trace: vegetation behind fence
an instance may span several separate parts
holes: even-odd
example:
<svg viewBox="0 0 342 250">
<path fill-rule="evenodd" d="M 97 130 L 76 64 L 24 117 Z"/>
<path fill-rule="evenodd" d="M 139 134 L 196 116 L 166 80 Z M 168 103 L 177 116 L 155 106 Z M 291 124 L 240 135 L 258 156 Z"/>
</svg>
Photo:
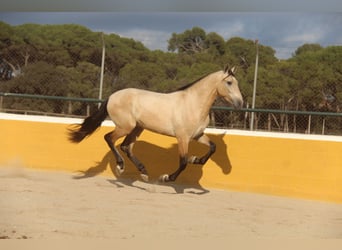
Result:
<svg viewBox="0 0 342 250">
<path fill-rule="evenodd" d="M 1 111 L 8 112 L 61 115 L 70 116 L 85 116 L 97 109 L 101 88 L 100 81 L 103 80 L 103 99 L 107 98 L 111 93 L 123 88 L 132 87 L 162 92 L 170 92 L 208 73 L 222 69 L 227 63 L 238 66 L 237 78 L 245 103 L 244 109 L 238 112 L 227 109 L 224 102 L 217 100 L 210 114 L 211 121 L 210 126 L 230 128 L 249 129 L 251 121 L 251 112 L 255 113 L 254 129 L 259 130 L 303 133 L 332 134 L 342 134 L 342 122 L 340 117 L 342 94 L 342 46 L 333 46 L 323 47 L 318 44 L 304 44 L 297 49 L 291 58 L 284 60 L 278 60 L 272 47 L 258 44 L 259 58 L 255 110 L 251 110 L 256 51 L 256 45 L 254 41 L 238 37 L 231 37 L 226 40 L 214 32 L 208 33 L 200 27 L 194 27 L 181 33 L 173 33 L 168 41 L 168 52 L 158 50 L 150 51 L 142 43 L 114 34 L 106 34 L 91 31 L 85 27 L 77 25 L 44 25 L 28 24 L 12 26 L 0 21 L 0 73 Z M 103 49 L 106 57 L 102 60 Z"/>
<path fill-rule="evenodd" d="M 235 110 L 231 107 L 223 106 L 212 106 L 210 113 L 210 126 L 217 128 L 225 128 L 249 130 L 250 126 L 252 111 L 256 114 L 254 118 L 254 129 L 257 130 L 282 132 L 305 133 L 337 135 L 342 135 L 342 113 L 305 111 L 291 111 L 264 109 L 252 109 L 244 108 L 240 110 Z M 97 109 L 99 103 L 103 102 L 103 100 L 90 98 L 77 98 L 58 96 L 35 95 L 6 93 L 0 93 L 0 112 L 16 113 L 23 114 L 31 114 L 48 115 L 70 117 L 85 117 Z M 17 102 L 17 100 L 25 104 L 24 99 L 28 102 L 36 102 L 41 104 L 42 110 L 32 110 L 29 105 L 20 109 L 9 108 L 11 103 Z M 76 115 L 73 111 L 77 109 L 83 111 Z"/>
</svg>

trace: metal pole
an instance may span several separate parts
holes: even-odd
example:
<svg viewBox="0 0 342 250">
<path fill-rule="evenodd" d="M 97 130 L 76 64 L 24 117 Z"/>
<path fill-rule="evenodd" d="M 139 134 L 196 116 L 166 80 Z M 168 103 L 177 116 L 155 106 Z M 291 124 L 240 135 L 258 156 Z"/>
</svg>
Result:
<svg viewBox="0 0 342 250">
<path fill-rule="evenodd" d="M 102 53 L 101 70 L 100 80 L 99 97 L 100 101 L 102 98 L 103 83 L 104 71 L 105 52 L 105 47 L 104 36 L 102 32 Z M 98 107 L 100 107 L 101 103 L 100 104 L 99 102 Z"/>
<path fill-rule="evenodd" d="M 255 71 L 254 77 L 253 90 L 252 107 L 253 110 L 255 107 L 256 90 L 257 80 L 258 62 L 258 40 L 255 40 L 256 48 L 256 54 Z M 250 130 L 252 130 L 254 129 L 254 112 L 251 113 Z"/>
<path fill-rule="evenodd" d="M 2 95 L 0 97 L 0 112 L 2 110 L 3 104 L 3 99 L 4 99 Z"/>
</svg>

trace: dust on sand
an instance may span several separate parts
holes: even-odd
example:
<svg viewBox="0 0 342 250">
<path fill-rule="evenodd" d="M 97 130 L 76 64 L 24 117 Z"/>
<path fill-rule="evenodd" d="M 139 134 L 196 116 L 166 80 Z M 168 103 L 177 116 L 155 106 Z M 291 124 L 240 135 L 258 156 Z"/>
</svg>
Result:
<svg viewBox="0 0 342 250">
<path fill-rule="evenodd" d="M 230 191 L 212 190 L 204 192 L 195 188 L 177 185 L 159 185 L 124 179 L 118 179 L 102 176 L 80 179 L 74 178 L 76 174 L 60 172 L 30 170 L 20 167 L 0 167 L 0 238 L 23 239 L 29 238 L 38 239 L 118 239 L 147 238 L 172 239 L 180 237 L 193 238 L 206 238 L 210 239 L 255 237 L 270 238 L 342 238 L 342 204 L 329 203 Z"/>
</svg>

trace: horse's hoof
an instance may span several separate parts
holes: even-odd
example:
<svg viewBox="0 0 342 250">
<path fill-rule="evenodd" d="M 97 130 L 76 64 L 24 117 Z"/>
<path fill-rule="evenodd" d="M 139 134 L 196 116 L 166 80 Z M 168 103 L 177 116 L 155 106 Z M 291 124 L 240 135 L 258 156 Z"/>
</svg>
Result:
<svg viewBox="0 0 342 250">
<path fill-rule="evenodd" d="M 148 175 L 145 174 L 141 174 L 141 177 L 144 182 L 148 182 L 149 180 L 149 179 Z"/>
<path fill-rule="evenodd" d="M 124 168 L 120 168 L 122 167 L 119 165 L 117 165 L 115 169 L 116 169 L 116 173 L 119 177 L 124 171 Z"/>
<path fill-rule="evenodd" d="M 161 182 L 168 182 L 169 180 L 169 175 L 166 174 L 161 176 L 160 175 L 159 180 Z"/>
</svg>

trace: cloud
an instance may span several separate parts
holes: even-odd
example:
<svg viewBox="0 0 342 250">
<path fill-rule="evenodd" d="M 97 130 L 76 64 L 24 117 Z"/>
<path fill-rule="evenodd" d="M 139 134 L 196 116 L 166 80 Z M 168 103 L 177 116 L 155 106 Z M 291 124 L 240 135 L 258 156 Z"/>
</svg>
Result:
<svg viewBox="0 0 342 250">
<path fill-rule="evenodd" d="M 244 23 L 240 21 L 237 21 L 232 23 L 228 22 L 224 22 L 216 24 L 214 25 L 216 26 L 210 26 L 205 30 L 208 32 L 215 32 L 221 35 L 223 38 L 228 39 L 232 37 L 239 36 L 245 33 L 245 25 Z"/>
<path fill-rule="evenodd" d="M 133 38 L 133 39 L 141 42 L 148 48 L 154 50 L 158 49 L 166 51 L 167 49 L 167 44 L 168 46 L 167 40 L 171 37 L 171 33 L 169 32 L 157 30 L 136 29 L 132 29 L 132 30 L 123 31 L 118 33 L 120 36 L 128 38 Z"/>
<path fill-rule="evenodd" d="M 284 42 L 289 43 L 313 43 L 318 42 L 322 39 L 324 35 L 323 32 L 319 31 L 320 32 L 311 32 L 299 34 L 291 35 L 285 38 L 284 41 Z"/>
<path fill-rule="evenodd" d="M 292 47 L 274 47 L 275 52 L 276 50 L 275 56 L 279 59 L 286 59 L 290 57 L 291 57 L 291 55 L 295 52 L 296 48 Z"/>
<path fill-rule="evenodd" d="M 167 51 L 168 41 L 171 37 L 173 32 L 179 33 L 176 31 L 164 31 L 161 29 L 151 29 L 135 28 L 122 31 L 124 30 L 116 31 L 105 31 L 105 33 L 115 33 L 123 37 L 129 38 L 133 38 L 133 39 L 141 42 L 148 48 L 152 50 L 156 50 L 157 49 Z M 244 24 L 241 22 L 236 22 L 227 26 L 227 22 L 220 25 L 216 25 L 211 27 L 205 28 L 206 33 L 212 32 L 216 32 L 221 36 L 226 39 L 243 34 L 244 30 Z M 196 25 L 193 25 L 189 24 L 189 29 Z M 183 32 L 188 28 L 185 28 L 178 32 Z"/>
<path fill-rule="evenodd" d="M 334 45 L 341 45 L 342 41 L 342 13 L 308 12 L 79 12 L 75 13 L 71 12 L 54 12 L 50 13 L 44 12 L 0 12 L 0 20 L 16 25 L 24 23 L 32 23 L 50 24 L 73 23 L 83 25 L 95 31 L 102 31 L 108 33 L 113 33 L 140 41 L 147 47 L 152 50 L 156 49 L 167 50 L 167 41 L 171 36 L 173 32 L 180 33 L 195 26 L 201 27 L 207 32 L 215 32 L 220 35 L 226 40 L 232 37 L 237 36 L 247 39 L 259 39 L 261 44 L 273 47 L 276 51 L 277 58 L 288 58 L 297 48 L 305 43 L 318 43 L 323 46 Z"/>
</svg>

